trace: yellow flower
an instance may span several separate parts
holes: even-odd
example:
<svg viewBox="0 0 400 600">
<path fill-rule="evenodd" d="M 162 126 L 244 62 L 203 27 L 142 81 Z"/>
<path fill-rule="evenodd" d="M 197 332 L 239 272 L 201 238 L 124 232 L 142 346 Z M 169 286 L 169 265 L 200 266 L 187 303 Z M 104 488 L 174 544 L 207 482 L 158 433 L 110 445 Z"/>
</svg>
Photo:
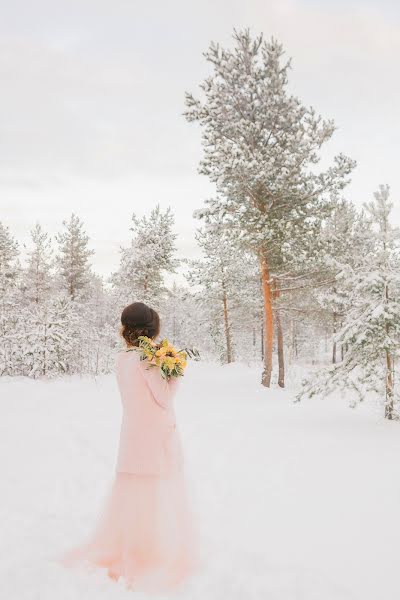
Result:
<svg viewBox="0 0 400 600">
<path fill-rule="evenodd" d="M 146 358 L 152 365 L 156 365 L 167 377 L 174 375 L 175 376 L 182 375 L 187 363 L 187 354 L 184 350 L 179 351 L 165 338 L 158 343 L 154 342 L 154 340 L 150 338 L 145 338 L 142 348 L 142 357 Z"/>
<path fill-rule="evenodd" d="M 175 359 L 172 357 L 166 357 L 164 361 L 164 363 L 169 369 L 173 369 L 175 365 Z"/>
</svg>

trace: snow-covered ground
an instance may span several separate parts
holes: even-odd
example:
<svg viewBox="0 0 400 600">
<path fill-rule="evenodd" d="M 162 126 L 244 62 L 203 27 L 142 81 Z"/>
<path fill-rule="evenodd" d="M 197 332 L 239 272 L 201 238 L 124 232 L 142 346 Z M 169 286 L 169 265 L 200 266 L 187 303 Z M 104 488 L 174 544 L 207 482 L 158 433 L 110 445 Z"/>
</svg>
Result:
<svg viewBox="0 0 400 600">
<path fill-rule="evenodd" d="M 265 390 L 259 384 L 259 370 L 237 365 L 218 367 L 199 363 L 191 365 L 176 401 L 177 417 L 185 452 L 187 479 L 201 534 L 203 570 L 174 597 L 195 600 L 370 600 L 399 598 L 398 555 L 400 540 L 400 478 L 398 472 L 400 449 L 400 424 L 387 422 L 369 408 L 350 410 L 342 399 L 316 400 L 293 404 L 291 391 Z M 0 465 L 1 473 L 0 598 L 6 600 L 123 600 L 133 596 L 120 584 L 113 583 L 101 570 L 89 573 L 61 568 L 52 558 L 82 540 L 94 524 L 113 475 L 121 416 L 118 392 L 113 375 L 96 379 L 75 377 L 43 382 L 21 379 L 0 379 Z"/>
</svg>

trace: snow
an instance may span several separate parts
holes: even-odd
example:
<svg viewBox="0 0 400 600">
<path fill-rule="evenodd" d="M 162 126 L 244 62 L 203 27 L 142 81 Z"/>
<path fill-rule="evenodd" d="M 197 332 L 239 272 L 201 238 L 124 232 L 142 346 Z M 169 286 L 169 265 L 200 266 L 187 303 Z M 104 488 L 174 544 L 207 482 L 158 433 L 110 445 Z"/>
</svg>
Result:
<svg viewBox="0 0 400 600">
<path fill-rule="evenodd" d="M 369 600 L 398 598 L 398 565 L 400 482 L 397 465 L 400 452 L 399 424 L 386 421 L 368 406 L 351 410 L 341 398 L 316 399 L 293 403 L 293 390 L 266 390 L 259 385 L 260 369 L 236 364 L 223 367 L 201 363 L 191 364 L 176 402 L 177 419 L 184 446 L 188 484 L 201 533 L 202 571 L 172 597 L 194 600 L 301 600 Z M 0 453 L 2 534 L 0 540 L 0 597 L 9 600 L 120 600 L 132 597 L 122 584 L 115 584 L 101 571 L 68 570 L 53 560 L 59 553 L 81 541 L 93 526 L 113 476 L 121 416 L 119 396 L 113 374 L 94 378 L 76 376 L 49 381 L 4 377 L 0 379 L 1 419 Z"/>
</svg>

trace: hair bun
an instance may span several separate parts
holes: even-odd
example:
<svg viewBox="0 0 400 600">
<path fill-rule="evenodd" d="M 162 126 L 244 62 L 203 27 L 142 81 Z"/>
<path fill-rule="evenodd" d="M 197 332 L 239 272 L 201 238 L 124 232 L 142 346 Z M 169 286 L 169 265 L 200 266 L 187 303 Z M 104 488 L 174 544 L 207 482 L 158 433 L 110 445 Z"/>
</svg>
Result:
<svg viewBox="0 0 400 600">
<path fill-rule="evenodd" d="M 120 332 L 129 345 L 138 345 L 138 338 L 141 336 L 146 336 L 152 338 L 156 337 L 159 333 L 160 325 L 160 321 L 158 313 L 156 311 L 145 304 L 140 302 L 135 302 L 124 308 L 121 315 L 122 331 Z"/>
</svg>

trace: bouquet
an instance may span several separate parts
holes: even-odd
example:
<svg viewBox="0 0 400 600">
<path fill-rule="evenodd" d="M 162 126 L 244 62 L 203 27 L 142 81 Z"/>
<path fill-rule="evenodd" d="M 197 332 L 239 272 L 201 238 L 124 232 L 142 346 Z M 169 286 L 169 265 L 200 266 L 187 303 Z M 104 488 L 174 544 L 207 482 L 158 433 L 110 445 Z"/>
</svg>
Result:
<svg viewBox="0 0 400 600">
<path fill-rule="evenodd" d="M 185 349 L 177 350 L 171 345 L 167 339 L 163 339 L 158 343 L 151 339 L 145 336 L 138 337 L 139 345 L 136 349 L 140 355 L 140 360 L 147 360 L 149 366 L 159 368 L 162 377 L 167 380 L 173 377 L 183 376 L 187 363 L 188 356 L 198 359 L 198 351 Z"/>
</svg>

